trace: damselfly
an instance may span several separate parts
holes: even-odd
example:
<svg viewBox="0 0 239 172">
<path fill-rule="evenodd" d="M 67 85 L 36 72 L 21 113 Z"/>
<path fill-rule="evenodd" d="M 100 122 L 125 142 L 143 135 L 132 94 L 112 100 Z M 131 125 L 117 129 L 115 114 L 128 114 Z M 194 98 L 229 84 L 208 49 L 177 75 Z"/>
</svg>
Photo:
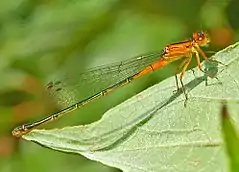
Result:
<svg viewBox="0 0 239 172">
<path fill-rule="evenodd" d="M 61 95 L 63 99 L 68 99 L 63 95 L 71 94 L 75 99 L 70 101 L 62 110 L 33 123 L 24 124 L 15 128 L 12 132 L 13 136 L 20 137 L 29 132 L 33 129 L 42 125 L 48 122 L 53 121 L 60 117 L 81 107 L 113 91 L 117 88 L 127 84 L 140 77 L 146 74 L 155 70 L 166 66 L 170 63 L 179 59 L 183 59 L 180 65 L 179 65 L 175 74 L 177 90 L 179 90 L 178 78 L 176 74 L 181 71 L 179 78 L 180 83 L 182 91 L 187 101 L 188 97 L 186 92 L 185 87 L 183 83 L 183 77 L 187 68 L 190 63 L 194 53 L 196 58 L 198 69 L 208 76 L 213 77 L 212 75 L 203 70 L 200 61 L 200 55 L 207 61 L 211 61 L 220 63 L 219 61 L 207 58 L 207 57 L 200 47 L 207 45 L 210 41 L 207 33 L 202 31 L 193 33 L 192 39 L 185 41 L 171 44 L 166 46 L 162 51 L 145 55 L 139 56 L 135 58 L 121 62 L 98 67 L 91 69 L 86 72 L 80 74 L 77 78 L 78 79 L 73 81 L 69 78 L 59 81 L 51 82 L 46 85 L 46 88 L 50 93 L 52 95 L 59 98 L 57 95 Z M 81 94 L 85 94 L 82 87 L 89 87 L 89 85 L 94 85 L 98 84 L 94 89 L 94 91 L 88 95 L 86 95 L 84 99 L 80 99 L 78 95 Z M 82 90 L 80 93 L 74 90 Z M 64 86 L 66 86 L 64 90 Z"/>
</svg>

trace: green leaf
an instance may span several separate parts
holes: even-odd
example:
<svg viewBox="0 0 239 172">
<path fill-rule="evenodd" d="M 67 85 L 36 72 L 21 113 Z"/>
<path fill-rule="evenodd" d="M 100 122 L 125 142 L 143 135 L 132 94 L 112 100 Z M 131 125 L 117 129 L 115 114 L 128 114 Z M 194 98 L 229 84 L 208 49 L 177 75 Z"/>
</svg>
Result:
<svg viewBox="0 0 239 172">
<path fill-rule="evenodd" d="M 208 72 L 216 74 L 218 79 L 212 78 L 207 78 L 204 73 L 195 68 L 194 73 L 190 71 L 186 72 L 184 79 L 184 83 L 189 94 L 189 99 L 186 107 L 183 106 L 185 98 L 181 91 L 175 92 L 175 82 L 174 77 L 169 78 L 151 87 L 108 111 L 103 115 L 102 119 L 94 123 L 82 126 L 66 127 L 62 129 L 44 130 L 35 130 L 22 137 L 27 140 L 31 140 L 49 148 L 65 152 L 78 153 L 90 159 L 130 172 L 149 171 L 173 172 L 178 171 L 198 171 L 202 172 L 215 171 L 227 171 L 226 155 L 223 150 L 220 126 L 220 109 L 222 100 L 227 100 L 229 109 L 233 111 L 239 111 L 239 76 L 238 72 L 239 60 L 239 42 L 212 56 L 228 66 L 218 65 L 215 63 L 203 63 L 203 66 Z M 236 124 L 239 124 L 239 116 L 232 116 Z"/>
<path fill-rule="evenodd" d="M 239 138 L 237 133 L 233 125 L 228 112 L 227 107 L 226 105 L 223 105 L 222 110 L 222 129 L 224 137 L 224 140 L 226 145 L 226 149 L 229 156 L 230 166 L 230 168 L 232 172 L 236 172 L 239 171 Z"/>
</svg>

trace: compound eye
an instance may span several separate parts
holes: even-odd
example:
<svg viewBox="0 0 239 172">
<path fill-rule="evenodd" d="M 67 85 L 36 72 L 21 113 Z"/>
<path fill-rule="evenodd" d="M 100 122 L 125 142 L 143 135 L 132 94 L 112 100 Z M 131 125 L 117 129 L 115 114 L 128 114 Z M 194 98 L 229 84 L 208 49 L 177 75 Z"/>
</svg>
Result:
<svg viewBox="0 0 239 172">
<path fill-rule="evenodd" d="M 197 33 L 199 37 L 203 35 L 202 32 L 197 32 Z"/>
<path fill-rule="evenodd" d="M 204 34 L 201 32 L 197 32 L 197 36 L 199 41 L 202 41 L 204 37 Z"/>
</svg>

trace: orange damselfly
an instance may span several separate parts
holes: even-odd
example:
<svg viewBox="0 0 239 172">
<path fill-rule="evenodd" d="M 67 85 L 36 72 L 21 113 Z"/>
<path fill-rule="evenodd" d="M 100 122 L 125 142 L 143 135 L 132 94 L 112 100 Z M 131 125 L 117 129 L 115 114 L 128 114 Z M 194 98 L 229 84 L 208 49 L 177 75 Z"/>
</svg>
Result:
<svg viewBox="0 0 239 172">
<path fill-rule="evenodd" d="M 54 120 L 62 116 L 87 104 L 92 101 L 101 97 L 111 92 L 117 88 L 127 84 L 136 79 L 150 72 L 163 67 L 174 61 L 184 58 L 180 65 L 178 66 L 177 71 L 175 75 L 176 81 L 177 90 L 179 90 L 179 86 L 178 81 L 177 74 L 181 69 L 179 80 L 181 85 L 182 91 L 184 94 L 187 101 L 188 97 L 183 82 L 183 77 L 188 66 L 194 54 L 195 54 L 198 68 L 208 76 L 212 77 L 209 73 L 205 72 L 202 68 L 199 55 L 201 55 L 206 61 L 210 61 L 219 62 L 212 59 L 208 59 L 207 57 L 200 47 L 208 44 L 210 40 L 206 32 L 201 31 L 193 33 L 192 39 L 186 41 L 170 44 L 165 47 L 163 51 L 140 56 L 135 58 L 118 63 L 102 66 L 91 69 L 85 73 L 81 73 L 77 78 L 77 81 L 73 81 L 69 78 L 61 81 L 51 82 L 46 85 L 47 90 L 54 96 L 59 99 L 58 95 L 62 95 L 62 99 L 68 99 L 63 96 L 69 93 L 76 97 L 76 100 L 70 101 L 62 110 L 33 123 L 24 124 L 15 128 L 12 132 L 13 136 L 20 137 L 29 132 L 33 129 L 41 125 Z M 85 98 L 80 101 L 78 95 L 83 94 L 82 92 L 78 93 L 75 88 L 78 90 L 82 90 L 78 87 L 83 87 L 82 84 L 84 80 L 89 82 L 90 81 L 92 82 L 87 84 L 86 83 L 86 87 L 95 83 L 97 84 L 97 89 L 94 90 L 92 94 L 86 95 Z M 104 81 L 110 81 L 105 84 L 102 82 L 101 84 L 102 76 Z M 67 88 L 63 89 L 65 85 Z M 68 88 L 66 85 L 70 85 Z"/>
</svg>

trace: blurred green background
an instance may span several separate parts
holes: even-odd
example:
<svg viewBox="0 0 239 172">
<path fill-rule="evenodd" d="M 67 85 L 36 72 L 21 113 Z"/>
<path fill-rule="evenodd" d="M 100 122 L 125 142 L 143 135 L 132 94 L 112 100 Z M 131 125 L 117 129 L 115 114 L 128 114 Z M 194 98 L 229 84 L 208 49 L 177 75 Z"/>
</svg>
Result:
<svg viewBox="0 0 239 172">
<path fill-rule="evenodd" d="M 80 72 L 90 67 L 124 60 L 145 53 L 153 51 L 161 51 L 165 45 L 190 38 L 192 32 L 200 30 L 208 30 L 212 41 L 206 51 L 217 51 L 238 40 L 239 36 L 239 1 L 235 0 L 119 0 L 21 0 L 0 0 L 0 7 L 0 115 L 0 172 L 16 171 L 21 172 L 35 172 L 88 171 L 120 171 L 91 161 L 79 155 L 66 154 L 47 149 L 33 143 L 14 138 L 11 134 L 11 130 L 17 125 L 38 119 L 53 112 L 56 106 L 44 92 L 44 85 L 48 83 L 52 75 L 57 75 L 60 79 L 65 73 Z M 102 114 L 112 107 L 161 80 L 173 75 L 177 62 L 158 72 L 148 75 L 119 90 L 84 107 L 52 124 L 48 124 L 45 128 L 50 128 L 91 123 L 101 118 Z M 190 67 L 196 66 L 194 61 Z"/>
</svg>

